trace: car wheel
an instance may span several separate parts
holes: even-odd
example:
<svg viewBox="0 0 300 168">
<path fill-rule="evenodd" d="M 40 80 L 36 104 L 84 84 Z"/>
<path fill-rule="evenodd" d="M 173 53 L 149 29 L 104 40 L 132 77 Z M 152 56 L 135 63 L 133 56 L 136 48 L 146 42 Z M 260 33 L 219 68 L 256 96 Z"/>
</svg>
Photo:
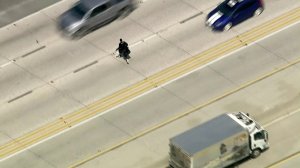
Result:
<svg viewBox="0 0 300 168">
<path fill-rule="evenodd" d="M 258 16 L 263 12 L 263 8 L 259 7 L 261 8 L 256 9 L 255 13 L 254 11 L 254 16 Z"/>
<path fill-rule="evenodd" d="M 134 9 L 135 8 L 131 5 L 128 6 L 119 11 L 120 16 L 118 17 L 121 19 L 122 19 L 128 16 Z"/>
<path fill-rule="evenodd" d="M 230 22 L 226 24 L 223 30 L 226 31 L 230 30 L 232 26 L 232 23 Z"/>
<path fill-rule="evenodd" d="M 87 34 L 87 31 L 85 27 L 83 27 L 81 28 L 73 34 L 73 37 L 76 38 L 80 38 Z"/>
<path fill-rule="evenodd" d="M 256 158 L 260 156 L 261 152 L 261 150 L 259 149 L 254 149 L 251 154 L 252 159 L 253 158 Z"/>
</svg>

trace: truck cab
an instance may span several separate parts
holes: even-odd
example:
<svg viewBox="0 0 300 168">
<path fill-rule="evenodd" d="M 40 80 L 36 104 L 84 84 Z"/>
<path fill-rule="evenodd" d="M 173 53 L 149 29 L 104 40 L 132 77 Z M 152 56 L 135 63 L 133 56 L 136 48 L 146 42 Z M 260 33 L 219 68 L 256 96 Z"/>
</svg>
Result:
<svg viewBox="0 0 300 168">
<path fill-rule="evenodd" d="M 246 114 L 242 112 L 239 112 L 237 113 L 228 114 L 235 120 L 248 130 L 249 134 L 250 143 L 251 155 L 252 158 L 255 158 L 259 156 L 261 152 L 269 148 L 268 137 L 268 132 L 256 122 L 256 121 L 249 117 L 249 114 Z"/>
</svg>

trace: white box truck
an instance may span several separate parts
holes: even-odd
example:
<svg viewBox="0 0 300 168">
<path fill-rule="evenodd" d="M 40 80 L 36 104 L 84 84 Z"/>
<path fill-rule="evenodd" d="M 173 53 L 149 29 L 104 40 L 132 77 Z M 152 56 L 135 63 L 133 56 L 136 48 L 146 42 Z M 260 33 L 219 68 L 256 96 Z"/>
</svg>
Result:
<svg viewBox="0 0 300 168">
<path fill-rule="evenodd" d="M 223 114 L 204 123 L 180 134 L 170 139 L 170 153 L 169 166 L 175 168 L 220 168 L 229 166 L 243 159 L 251 156 L 251 157 L 255 158 L 259 156 L 261 152 L 269 148 L 268 137 L 268 133 L 255 121 L 246 114 L 242 112 L 234 113 Z"/>
</svg>

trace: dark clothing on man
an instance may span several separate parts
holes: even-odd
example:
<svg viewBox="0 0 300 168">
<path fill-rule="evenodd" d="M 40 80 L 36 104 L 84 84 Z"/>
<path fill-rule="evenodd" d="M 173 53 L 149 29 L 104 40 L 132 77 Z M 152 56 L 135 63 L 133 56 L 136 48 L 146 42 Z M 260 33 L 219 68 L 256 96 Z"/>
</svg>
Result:
<svg viewBox="0 0 300 168">
<path fill-rule="evenodd" d="M 122 43 L 120 41 L 119 46 L 116 50 L 120 51 L 118 52 L 120 53 L 123 49 L 124 48 Z"/>
<path fill-rule="evenodd" d="M 129 51 L 128 44 L 126 42 L 121 39 L 120 38 L 120 42 L 118 47 L 119 48 L 115 49 L 119 51 L 119 56 L 124 58 L 127 63 L 128 64 L 129 64 L 128 61 L 129 57 L 130 59 L 129 53 L 130 55 L 130 49 Z"/>
<path fill-rule="evenodd" d="M 129 47 L 128 49 L 128 45 L 124 40 L 123 42 L 121 38 L 120 40 L 119 47 L 115 50 L 118 50 L 121 57 L 123 56 L 127 56 L 130 52 Z"/>
</svg>

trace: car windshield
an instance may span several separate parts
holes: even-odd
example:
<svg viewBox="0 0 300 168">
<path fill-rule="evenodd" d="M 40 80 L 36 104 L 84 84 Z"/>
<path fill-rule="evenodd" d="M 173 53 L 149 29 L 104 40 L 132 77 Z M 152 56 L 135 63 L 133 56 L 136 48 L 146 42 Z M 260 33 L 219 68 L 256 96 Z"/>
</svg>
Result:
<svg viewBox="0 0 300 168">
<path fill-rule="evenodd" d="M 232 14 L 235 8 L 235 6 L 230 6 L 229 3 L 225 2 L 221 3 L 218 7 L 219 11 L 223 13 L 223 14 L 228 16 Z"/>
<path fill-rule="evenodd" d="M 82 18 L 88 11 L 85 7 L 85 6 L 79 3 L 78 4 L 74 6 L 71 10 L 72 14 L 76 17 L 78 18 Z"/>
</svg>

